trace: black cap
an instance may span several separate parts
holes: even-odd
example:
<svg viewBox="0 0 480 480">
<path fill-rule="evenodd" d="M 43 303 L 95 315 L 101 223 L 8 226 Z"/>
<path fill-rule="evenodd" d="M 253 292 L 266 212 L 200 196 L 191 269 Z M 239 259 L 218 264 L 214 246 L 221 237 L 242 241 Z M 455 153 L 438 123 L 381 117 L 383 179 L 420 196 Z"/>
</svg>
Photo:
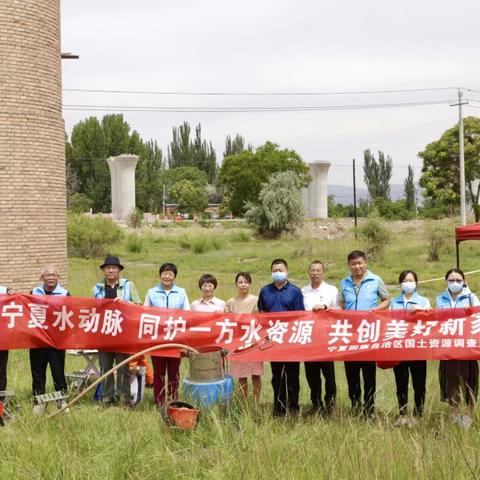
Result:
<svg viewBox="0 0 480 480">
<path fill-rule="evenodd" d="M 104 263 L 100 266 L 100 269 L 102 269 L 107 266 L 118 266 L 122 271 L 124 268 L 124 266 L 120 264 L 120 261 L 118 257 L 114 256 L 107 256 L 105 259 Z"/>
</svg>

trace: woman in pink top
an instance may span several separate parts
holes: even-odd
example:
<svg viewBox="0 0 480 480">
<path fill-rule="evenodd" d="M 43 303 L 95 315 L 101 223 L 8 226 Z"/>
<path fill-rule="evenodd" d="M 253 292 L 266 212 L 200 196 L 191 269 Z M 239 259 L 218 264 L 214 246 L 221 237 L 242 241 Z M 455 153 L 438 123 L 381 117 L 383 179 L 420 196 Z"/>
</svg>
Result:
<svg viewBox="0 0 480 480">
<path fill-rule="evenodd" d="M 225 302 L 222 300 L 215 297 L 215 290 L 218 283 L 215 277 L 210 274 L 205 274 L 200 277 L 198 284 L 202 294 L 201 298 L 192 302 L 191 307 L 191 311 L 210 312 L 224 312 L 225 308 Z"/>
<path fill-rule="evenodd" d="M 245 361 L 231 361 L 231 375 L 239 380 L 240 390 L 242 395 L 246 400 L 248 393 L 248 378 L 252 378 L 253 395 L 255 402 L 259 401 L 261 390 L 261 377 L 264 373 L 263 368 L 263 362 Z M 225 312 L 232 313 L 253 313 L 258 312 L 257 302 L 259 297 L 250 294 L 250 289 L 252 281 L 249 272 L 241 272 L 236 275 L 235 282 L 238 291 L 238 295 L 229 299 L 226 304 Z"/>
</svg>

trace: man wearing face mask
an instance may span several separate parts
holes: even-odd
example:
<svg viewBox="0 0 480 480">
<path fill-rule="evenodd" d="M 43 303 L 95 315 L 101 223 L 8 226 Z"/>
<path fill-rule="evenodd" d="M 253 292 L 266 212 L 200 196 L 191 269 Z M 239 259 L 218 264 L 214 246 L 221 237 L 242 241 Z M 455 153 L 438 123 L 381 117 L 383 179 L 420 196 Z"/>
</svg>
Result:
<svg viewBox="0 0 480 480">
<path fill-rule="evenodd" d="M 259 312 L 304 311 L 304 302 L 302 293 L 300 289 L 288 281 L 288 263 L 283 259 L 275 259 L 271 264 L 271 272 L 273 282 L 263 287 L 259 293 L 258 306 Z M 300 362 L 271 362 L 272 376 L 272 385 L 274 392 L 274 405 L 273 414 L 276 416 L 285 415 L 287 412 L 295 414 L 299 411 L 299 397 L 300 385 L 299 378 Z"/>
</svg>

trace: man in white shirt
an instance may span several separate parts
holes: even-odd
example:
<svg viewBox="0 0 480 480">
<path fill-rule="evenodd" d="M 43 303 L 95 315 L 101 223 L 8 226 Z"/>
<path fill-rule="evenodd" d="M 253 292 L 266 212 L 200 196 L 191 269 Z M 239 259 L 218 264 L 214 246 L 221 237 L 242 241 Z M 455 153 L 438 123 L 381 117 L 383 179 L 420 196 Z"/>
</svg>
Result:
<svg viewBox="0 0 480 480">
<path fill-rule="evenodd" d="M 310 362 L 305 362 L 305 370 L 307 381 L 311 390 L 312 412 L 322 411 L 330 415 L 335 407 L 336 389 L 334 362 L 330 361 L 312 361 Z M 309 267 L 310 284 L 302 288 L 302 292 L 306 311 L 325 311 L 331 308 L 338 308 L 337 298 L 339 293 L 335 286 L 328 284 L 324 281 L 325 273 L 325 268 L 324 263 L 318 260 L 314 260 Z M 321 372 L 323 372 L 325 383 L 325 404 L 323 404 L 321 396 L 322 392 L 322 387 Z M 318 321 L 322 321 L 319 317 Z"/>
</svg>

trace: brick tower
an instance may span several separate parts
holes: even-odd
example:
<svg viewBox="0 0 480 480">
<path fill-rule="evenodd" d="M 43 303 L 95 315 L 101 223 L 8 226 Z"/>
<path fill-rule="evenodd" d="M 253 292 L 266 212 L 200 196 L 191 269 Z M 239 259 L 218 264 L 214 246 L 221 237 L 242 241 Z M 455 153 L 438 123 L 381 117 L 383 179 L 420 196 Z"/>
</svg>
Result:
<svg viewBox="0 0 480 480">
<path fill-rule="evenodd" d="M 65 157 L 64 148 L 64 123 L 62 117 L 61 96 L 60 0 L 0 0 L 0 19 L 2 34 L 0 38 L 0 284 L 21 290 L 28 290 L 38 282 L 41 267 L 50 263 L 57 265 L 63 278 L 62 283 L 67 282 L 66 212 Z"/>
</svg>

